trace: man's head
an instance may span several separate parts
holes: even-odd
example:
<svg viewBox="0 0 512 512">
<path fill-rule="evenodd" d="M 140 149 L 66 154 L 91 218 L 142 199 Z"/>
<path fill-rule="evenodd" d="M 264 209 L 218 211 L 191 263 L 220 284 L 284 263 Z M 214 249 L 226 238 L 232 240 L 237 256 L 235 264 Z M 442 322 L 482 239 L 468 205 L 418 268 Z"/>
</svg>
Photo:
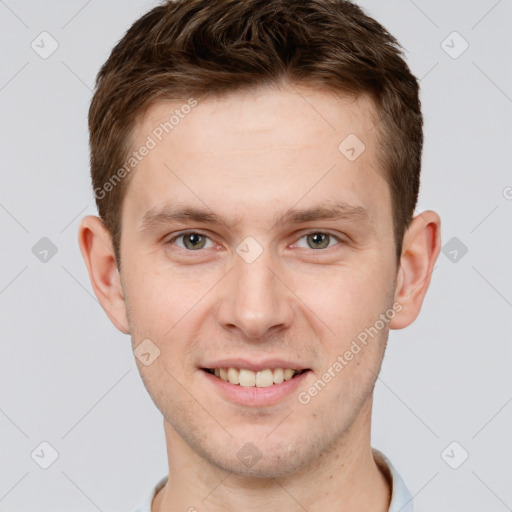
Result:
<svg viewBox="0 0 512 512">
<path fill-rule="evenodd" d="M 135 23 L 116 46 L 98 74 L 96 91 L 91 105 L 89 117 L 92 179 L 99 213 L 112 235 L 118 266 L 122 262 L 121 249 L 122 227 L 121 208 L 136 162 L 129 160 L 134 150 L 134 133 L 148 107 L 160 99 L 203 99 L 270 84 L 301 84 L 354 96 L 367 95 L 375 106 L 372 130 L 378 140 L 378 164 L 375 169 L 388 183 L 391 192 L 395 247 L 399 257 L 403 235 L 412 217 L 418 196 L 423 135 L 417 82 L 402 58 L 398 43 L 381 25 L 364 14 L 360 8 L 348 1 L 313 0 L 299 1 L 281 0 L 189 0 L 168 2 L 152 10 Z"/>
<path fill-rule="evenodd" d="M 372 391 L 382 361 L 389 329 L 405 327 L 417 317 L 439 249 L 439 217 L 432 211 L 411 219 L 418 193 L 422 136 L 417 84 L 386 31 L 350 3 L 313 0 L 299 2 L 242 0 L 198 2 L 191 0 L 159 6 L 135 23 L 101 70 L 90 116 L 93 179 L 101 218 L 85 217 L 80 228 L 80 243 L 96 295 L 118 329 L 131 334 L 133 347 L 141 357 L 138 364 L 146 387 L 166 420 L 166 433 L 174 448 L 234 473 L 264 477 L 284 476 L 311 466 L 338 444 L 368 444 Z M 238 450 L 251 442 L 263 456 L 257 464 L 247 465 Z M 278 368 L 306 370 L 283 384 L 272 384 L 266 379 L 280 380 Z M 256 378 L 256 388 L 224 383 L 226 368 L 232 381 Z M 111 178 L 122 167 L 125 175 L 114 182 Z"/>
</svg>

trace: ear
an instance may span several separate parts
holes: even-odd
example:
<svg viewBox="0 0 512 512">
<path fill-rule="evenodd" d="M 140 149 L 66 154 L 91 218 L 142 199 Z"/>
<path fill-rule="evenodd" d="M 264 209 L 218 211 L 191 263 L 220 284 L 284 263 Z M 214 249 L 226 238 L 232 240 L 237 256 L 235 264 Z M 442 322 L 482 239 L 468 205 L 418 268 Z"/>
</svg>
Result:
<svg viewBox="0 0 512 512">
<path fill-rule="evenodd" d="M 404 236 L 395 292 L 395 302 L 401 304 L 402 308 L 390 323 L 390 329 L 401 329 L 411 324 L 418 316 L 425 296 L 429 286 L 433 269 L 441 248 L 441 220 L 437 213 L 427 210 L 413 218 Z"/>
<path fill-rule="evenodd" d="M 107 315 L 115 326 L 123 333 L 128 334 L 129 332 L 125 300 L 120 277 L 117 267 L 110 233 L 104 225 L 101 219 L 96 216 L 87 216 L 82 219 L 79 227 L 78 240 L 81 252 L 88 270 L 90 280 L 96 296 Z"/>
</svg>

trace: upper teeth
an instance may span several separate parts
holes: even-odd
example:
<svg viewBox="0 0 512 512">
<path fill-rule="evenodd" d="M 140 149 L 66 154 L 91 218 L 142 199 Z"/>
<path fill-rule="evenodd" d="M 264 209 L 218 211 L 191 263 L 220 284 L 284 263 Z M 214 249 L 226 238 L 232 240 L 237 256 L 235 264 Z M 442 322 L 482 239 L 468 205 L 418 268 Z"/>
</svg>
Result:
<svg viewBox="0 0 512 512">
<path fill-rule="evenodd" d="M 214 374 L 218 377 L 227 382 L 245 387 L 267 387 L 272 385 L 281 383 L 285 380 L 290 380 L 298 371 L 294 369 L 285 369 L 281 368 L 273 369 L 266 369 L 255 372 L 246 369 L 228 368 L 214 368 Z"/>
</svg>

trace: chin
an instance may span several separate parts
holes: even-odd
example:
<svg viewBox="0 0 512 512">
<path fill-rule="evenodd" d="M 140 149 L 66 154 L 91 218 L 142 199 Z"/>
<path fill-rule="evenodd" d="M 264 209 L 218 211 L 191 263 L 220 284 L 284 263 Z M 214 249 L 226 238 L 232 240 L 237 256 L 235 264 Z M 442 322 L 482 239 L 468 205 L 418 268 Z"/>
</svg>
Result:
<svg viewBox="0 0 512 512">
<path fill-rule="evenodd" d="M 196 447 L 213 465 L 240 477 L 246 477 L 264 479 L 283 478 L 309 467 L 313 460 L 321 454 L 325 447 L 316 440 L 306 439 L 297 433 L 285 432 L 272 438 L 276 432 L 265 437 L 269 432 L 268 427 L 264 434 L 254 437 L 254 442 L 249 441 L 250 436 L 243 438 L 236 436 L 237 440 L 229 444 L 216 442 L 211 438 L 203 443 L 202 447 Z"/>
<path fill-rule="evenodd" d="M 217 460 L 211 461 L 217 466 L 239 477 L 263 479 L 267 480 L 286 477 L 300 470 L 306 466 L 307 461 L 296 452 L 290 453 L 284 453 L 284 449 L 282 453 L 274 453 L 266 456 L 264 455 L 252 465 L 242 463 L 237 456 L 228 459 L 223 455 Z"/>
</svg>

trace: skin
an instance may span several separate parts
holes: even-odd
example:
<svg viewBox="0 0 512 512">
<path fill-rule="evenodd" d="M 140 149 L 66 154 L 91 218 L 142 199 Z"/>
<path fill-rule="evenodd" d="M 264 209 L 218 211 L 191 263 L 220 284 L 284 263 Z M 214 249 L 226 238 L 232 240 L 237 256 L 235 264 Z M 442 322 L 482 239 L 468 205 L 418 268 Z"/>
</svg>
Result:
<svg viewBox="0 0 512 512">
<path fill-rule="evenodd" d="M 417 215 L 406 232 L 399 266 L 395 258 L 390 191 L 376 157 L 375 108 L 367 97 L 351 98 L 320 90 L 288 85 L 201 101 L 140 163 L 132 174 L 122 209 L 121 272 L 117 270 L 110 236 L 96 216 L 85 217 L 80 224 L 79 243 L 96 296 L 116 328 L 131 335 L 134 350 L 144 339 L 151 339 L 161 353 L 148 367 L 136 360 L 145 386 L 163 416 L 169 463 L 169 481 L 153 500 L 152 512 L 196 509 L 200 511 L 312 511 L 329 510 L 387 512 L 391 490 L 372 455 L 370 439 L 373 388 L 384 356 L 389 330 L 411 325 L 420 311 L 440 249 L 440 217 L 430 210 Z M 220 396 L 200 368 L 213 359 L 230 357 L 294 359 L 310 369 L 299 389 L 270 407 L 239 406 Z M 346 351 L 357 336 L 395 304 L 401 310 L 307 405 L 299 402 L 297 392 L 306 391 Z M 306 221 L 300 224 L 274 224 L 277 215 L 289 209 L 325 206 L 341 200 L 367 210 L 367 225 L 356 219 Z M 223 217 L 225 224 L 207 225 L 197 221 L 163 223 L 141 230 L 141 220 L 146 212 L 168 203 L 204 208 Z M 134 148 L 140 147 L 152 131 L 186 101 L 158 101 L 147 111 L 134 135 Z M 348 134 L 356 134 L 367 148 L 355 161 L 349 161 L 337 148 Z M 235 250 L 250 235 L 263 249 L 256 261 L 248 264 Z M 248 441 L 254 444 L 263 456 L 252 468 L 244 465 L 236 454 Z M 184 237 L 169 241 L 186 229 L 204 235 L 203 248 L 195 249 Z M 308 232 L 333 235 L 323 246 Z"/>
</svg>

